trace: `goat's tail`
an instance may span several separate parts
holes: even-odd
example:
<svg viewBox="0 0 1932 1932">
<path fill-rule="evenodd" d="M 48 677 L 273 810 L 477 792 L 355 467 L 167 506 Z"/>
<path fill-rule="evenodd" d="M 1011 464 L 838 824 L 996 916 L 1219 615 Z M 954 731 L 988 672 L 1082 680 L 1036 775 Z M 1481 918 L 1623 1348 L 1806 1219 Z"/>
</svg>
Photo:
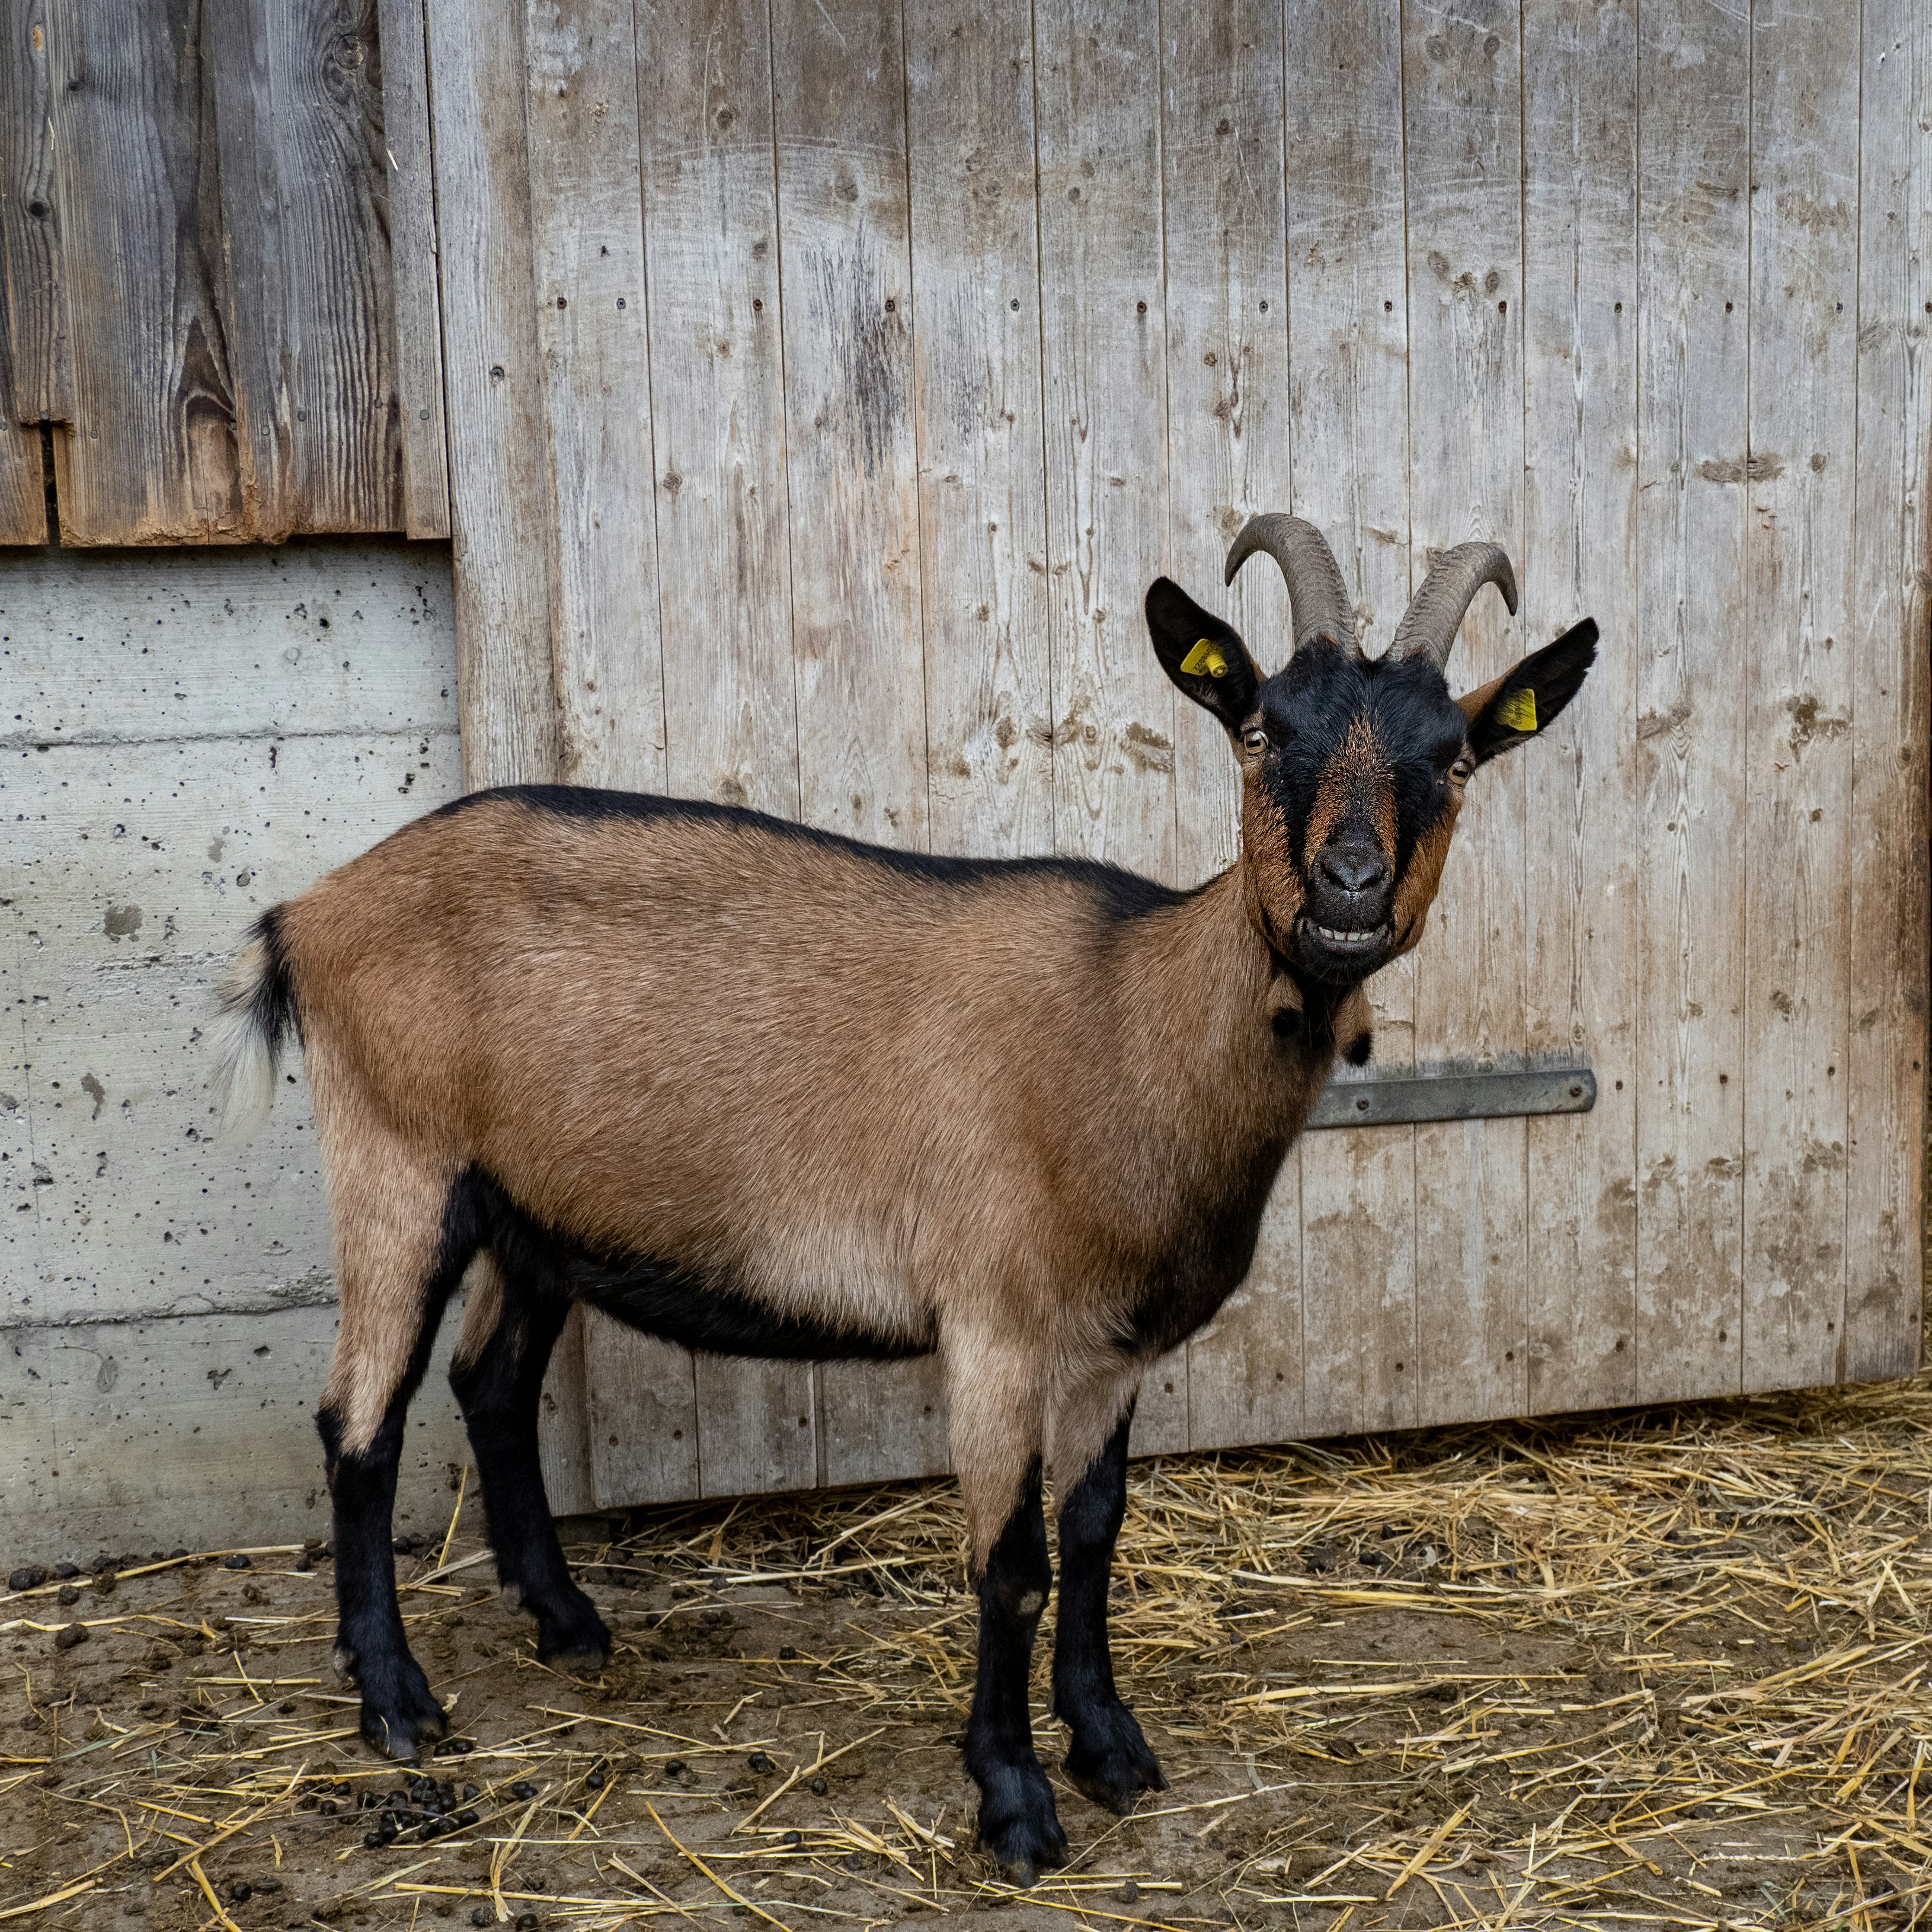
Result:
<svg viewBox="0 0 1932 1932">
<path fill-rule="evenodd" d="M 259 1126 L 272 1108 L 282 1042 L 291 1030 L 299 1030 L 299 1018 L 288 970 L 280 906 L 262 915 L 222 982 L 218 1013 L 209 1030 L 216 1058 L 211 1083 L 223 1137 L 244 1136 Z"/>
</svg>

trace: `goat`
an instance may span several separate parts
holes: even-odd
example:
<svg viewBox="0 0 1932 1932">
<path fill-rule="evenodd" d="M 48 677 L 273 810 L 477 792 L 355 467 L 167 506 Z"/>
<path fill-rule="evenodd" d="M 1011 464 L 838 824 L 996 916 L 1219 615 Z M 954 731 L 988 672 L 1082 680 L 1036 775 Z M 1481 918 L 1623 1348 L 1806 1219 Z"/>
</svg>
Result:
<svg viewBox="0 0 1932 1932">
<path fill-rule="evenodd" d="M 400 1756 L 442 1731 L 443 1714 L 404 1636 L 388 1538 L 403 1421 L 447 1300 L 468 1277 L 453 1366 L 500 1578 L 535 1618 L 541 1654 L 602 1662 L 608 1630 L 566 1569 L 538 1467 L 537 1403 L 550 1348 L 574 1300 L 696 1350 L 800 1360 L 940 1355 L 980 1616 L 965 1765 L 980 1787 L 981 1844 L 1016 1875 L 1063 1860 L 1066 1846 L 1028 1721 L 1028 1665 L 1050 1582 L 1042 1480 L 1055 1490 L 1062 1570 L 1052 1686 L 1073 1784 L 1118 1811 L 1166 1780 L 1112 1676 L 1106 1625 L 1109 1570 L 1124 1511 L 1129 1426 L 1144 1365 L 1204 1324 L 1248 1270 L 1269 1190 L 1336 1056 L 1368 1057 L 1366 977 L 1420 938 L 1468 778 L 1560 712 L 1594 662 L 1596 626 L 1586 620 L 1481 690 L 1452 700 L 1443 668 L 1468 605 L 1488 582 L 1516 609 L 1514 575 L 1498 547 L 1466 543 L 1436 561 L 1382 658 L 1363 653 L 1340 570 L 1320 533 L 1295 518 L 1252 518 L 1227 558 L 1227 581 L 1258 550 L 1274 556 L 1288 580 L 1294 644 L 1285 670 L 1264 679 L 1235 630 L 1162 578 L 1144 604 L 1153 646 L 1172 682 L 1226 727 L 1242 772 L 1241 857 L 1189 892 L 1084 860 L 945 859 L 877 848 L 739 808 L 543 784 L 478 792 L 413 823 L 260 919 L 224 988 L 226 1041 L 216 1088 L 233 1114 L 266 1106 L 284 1036 L 299 1032 L 331 1197 L 341 1327 L 318 1417 L 332 1503 L 340 1669 L 359 1683 L 364 1738 Z"/>
</svg>

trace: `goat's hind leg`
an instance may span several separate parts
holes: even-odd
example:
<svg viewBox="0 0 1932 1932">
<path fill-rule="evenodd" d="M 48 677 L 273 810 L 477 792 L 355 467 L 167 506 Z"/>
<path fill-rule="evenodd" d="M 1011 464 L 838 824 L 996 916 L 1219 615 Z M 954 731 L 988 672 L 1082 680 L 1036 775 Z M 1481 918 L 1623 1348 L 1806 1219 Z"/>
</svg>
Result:
<svg viewBox="0 0 1932 1932">
<path fill-rule="evenodd" d="M 608 1658 L 611 1636 L 592 1603 L 569 1576 L 548 1502 L 538 1455 L 538 1410 L 546 1367 L 571 1304 L 542 1266 L 513 1240 L 479 1256 L 469 1284 L 464 1333 L 451 1368 L 451 1382 L 460 1405 L 482 1490 L 486 1524 L 501 1584 L 537 1622 L 538 1656 L 600 1670 Z"/>
<path fill-rule="evenodd" d="M 467 1258 L 451 1178 L 412 1164 L 405 1148 L 366 1145 L 332 1163 L 340 1324 L 332 1368 L 317 1414 L 331 1498 L 339 1625 L 335 1663 L 359 1688 L 362 1734 L 374 1748 L 397 1757 L 413 1756 L 419 1741 L 444 1733 L 444 1713 L 407 1644 L 396 1594 L 392 1539 L 393 1508 L 408 1405 L 423 1375 L 444 1306 Z"/>
</svg>

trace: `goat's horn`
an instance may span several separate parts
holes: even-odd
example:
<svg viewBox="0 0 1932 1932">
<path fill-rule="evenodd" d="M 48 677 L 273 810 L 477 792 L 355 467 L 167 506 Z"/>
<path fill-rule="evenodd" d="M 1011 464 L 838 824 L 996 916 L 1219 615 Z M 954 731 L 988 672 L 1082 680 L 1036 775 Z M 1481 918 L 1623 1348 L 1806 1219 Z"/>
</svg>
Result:
<svg viewBox="0 0 1932 1932">
<path fill-rule="evenodd" d="M 1472 542 L 1458 544 L 1437 557 L 1404 615 L 1385 655 L 1390 662 L 1414 655 L 1426 655 L 1439 670 L 1445 667 L 1460 627 L 1477 593 L 1486 583 L 1496 584 L 1512 616 L 1518 608 L 1517 587 L 1509 559 L 1502 547 L 1492 543 Z"/>
<path fill-rule="evenodd" d="M 1345 582 L 1330 546 L 1321 532 L 1305 520 L 1279 512 L 1252 515 L 1238 534 L 1228 554 L 1223 581 L 1230 584 L 1246 558 L 1259 550 L 1274 556 L 1283 573 L 1291 602 L 1296 650 L 1321 636 L 1359 656 L 1360 646 Z"/>
</svg>

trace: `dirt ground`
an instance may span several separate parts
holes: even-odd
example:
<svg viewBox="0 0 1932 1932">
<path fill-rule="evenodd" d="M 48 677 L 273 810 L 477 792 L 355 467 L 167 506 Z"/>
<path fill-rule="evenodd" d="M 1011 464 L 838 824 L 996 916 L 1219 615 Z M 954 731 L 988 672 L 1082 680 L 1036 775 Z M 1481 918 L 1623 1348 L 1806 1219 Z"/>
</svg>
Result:
<svg viewBox="0 0 1932 1932">
<path fill-rule="evenodd" d="M 973 1794 L 958 1762 L 974 1629 L 953 1489 L 944 1482 L 578 1520 L 566 1526 L 574 1563 L 616 1634 L 611 1666 L 587 1681 L 540 1666 L 526 1623 L 498 1599 L 469 1496 L 443 1540 L 398 1556 L 412 1640 L 450 1712 L 455 1737 L 418 1772 L 376 1760 L 355 1736 L 352 1698 L 331 1671 L 331 1565 L 320 1549 L 207 1554 L 0 1550 L 4 1567 L 51 1573 L 0 1601 L 0 1920 L 41 1928 L 616 1926 L 656 1918 L 803 1928 L 982 1912 L 1014 1928 L 1660 1926 L 1892 1928 L 1932 1918 L 1932 1820 L 1920 1830 L 1932 1658 L 1932 1385 L 1924 1378 L 1870 1390 L 1136 1465 L 1114 1612 L 1120 1675 L 1172 1782 L 1123 1821 L 1055 1780 L 1074 1863 L 1021 1893 L 974 1850 Z M 1056 1767 L 1064 1734 L 1046 1714 L 1044 1669 L 1035 1688 L 1042 1759 Z"/>
</svg>

